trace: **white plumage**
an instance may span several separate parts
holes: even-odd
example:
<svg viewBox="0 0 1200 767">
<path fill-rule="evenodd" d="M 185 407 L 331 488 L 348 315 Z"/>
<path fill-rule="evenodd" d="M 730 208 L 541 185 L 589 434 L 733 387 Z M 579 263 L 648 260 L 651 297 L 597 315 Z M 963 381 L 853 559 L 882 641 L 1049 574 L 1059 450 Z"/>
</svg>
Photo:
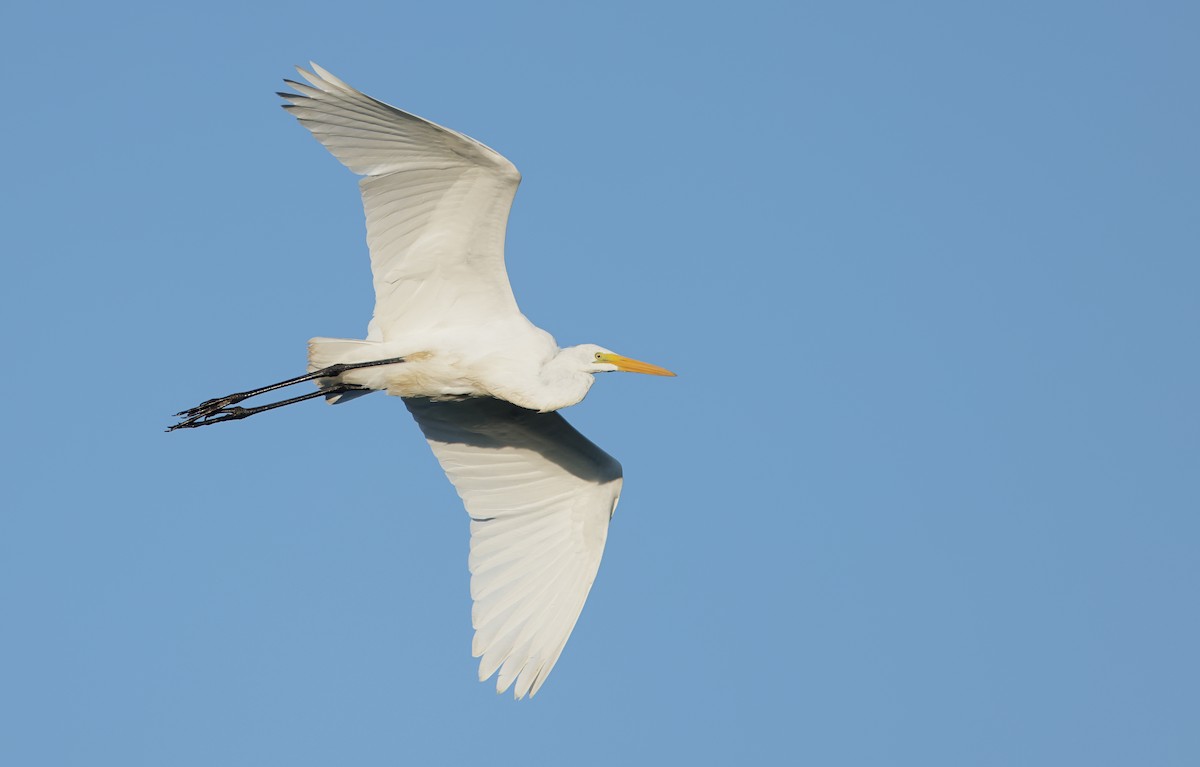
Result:
<svg viewBox="0 0 1200 767">
<path fill-rule="evenodd" d="M 481 659 L 479 673 L 482 682 L 498 670 L 497 691 L 503 691 L 516 682 L 515 697 L 536 693 L 558 658 L 576 622 L 597 573 L 606 540 L 609 520 L 616 506 L 622 483 L 621 465 L 573 429 L 558 413 L 536 413 L 492 398 L 475 398 L 456 403 L 409 398 L 405 401 L 471 516 L 470 568 L 473 624 L 476 632 L 471 651 Z"/>
<path fill-rule="evenodd" d="M 233 420 L 321 394 L 334 403 L 379 389 L 403 398 L 470 514 L 470 558 L 474 656 L 480 657 L 480 680 L 497 673 L 497 691 L 513 687 L 516 698 L 536 693 L 559 658 L 596 576 L 623 479 L 620 465 L 570 426 L 556 411 L 582 400 L 598 372 L 623 371 L 673 376 L 669 371 L 590 344 L 560 349 L 551 336 L 528 321 L 519 310 L 504 267 L 503 245 L 508 213 L 521 176 L 508 160 L 477 141 L 370 98 L 313 64 L 313 72 L 297 69 L 308 84 L 287 81 L 295 93 L 281 93 L 287 109 L 346 166 L 360 175 L 376 300 L 366 339 L 313 338 L 309 344 L 309 374 L 278 384 L 209 401 L 183 412 L 176 429 Z M 246 398 L 306 380 L 316 380 L 321 391 L 254 409 L 236 406 Z"/>
</svg>

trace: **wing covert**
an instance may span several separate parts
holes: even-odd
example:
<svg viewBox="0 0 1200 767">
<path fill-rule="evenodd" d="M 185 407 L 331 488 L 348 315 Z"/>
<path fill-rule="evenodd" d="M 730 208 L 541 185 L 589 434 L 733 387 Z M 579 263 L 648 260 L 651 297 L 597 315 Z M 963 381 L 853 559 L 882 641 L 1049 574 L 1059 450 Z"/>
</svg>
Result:
<svg viewBox="0 0 1200 767">
<path fill-rule="evenodd" d="M 622 483 L 621 467 L 615 460 L 576 431 L 557 412 L 537 413 L 496 399 L 478 398 L 450 401 L 404 400 L 471 515 L 470 559 L 474 656 L 481 657 L 479 676 L 482 682 L 498 670 L 497 691 L 502 692 L 515 684 L 515 697 L 535 694 L 555 664 L 577 620 L 597 572 Z"/>
</svg>

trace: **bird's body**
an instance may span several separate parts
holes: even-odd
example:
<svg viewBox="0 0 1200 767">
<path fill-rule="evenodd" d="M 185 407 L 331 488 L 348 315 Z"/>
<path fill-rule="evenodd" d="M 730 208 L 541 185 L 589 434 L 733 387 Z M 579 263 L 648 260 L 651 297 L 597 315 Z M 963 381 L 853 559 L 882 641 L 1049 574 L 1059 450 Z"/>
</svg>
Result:
<svg viewBox="0 0 1200 767">
<path fill-rule="evenodd" d="M 555 411 L 582 401 L 598 372 L 622 371 L 669 375 L 673 373 L 590 344 L 560 348 L 550 334 L 532 324 L 519 310 L 504 267 L 503 244 L 509 209 L 521 176 L 509 161 L 477 141 L 367 97 L 314 64 L 312 72 L 298 70 L 309 84 L 287 81 L 297 93 L 281 93 L 287 107 L 342 163 L 360 175 L 376 300 L 366 339 L 313 338 L 309 343 L 309 374 L 277 384 L 208 401 L 186 411 L 172 430 L 237 419 L 320 395 L 335 403 L 377 390 L 402 397 L 464 503 L 471 519 L 473 653 L 480 658 L 480 680 L 498 672 L 497 691 L 514 686 L 517 698 L 536 693 L 560 655 L 595 577 L 622 482 L 621 465 L 569 426 Z M 253 409 L 238 406 L 244 399 L 308 380 L 316 381 L 319 391 Z"/>
<path fill-rule="evenodd" d="M 594 354 L 607 351 L 592 344 L 560 350 L 552 336 L 529 323 L 522 315 L 465 334 L 459 329 L 431 329 L 385 341 L 315 338 L 309 342 L 309 367 L 311 372 L 340 363 L 354 363 L 387 358 L 404 358 L 404 363 L 348 371 L 335 379 L 321 379 L 328 386 L 346 383 L 386 392 L 396 396 L 442 398 L 458 396 L 495 397 L 535 411 L 549 412 L 578 403 L 587 393 L 594 379 L 590 373 L 614 369 L 612 365 L 595 364 Z"/>
</svg>

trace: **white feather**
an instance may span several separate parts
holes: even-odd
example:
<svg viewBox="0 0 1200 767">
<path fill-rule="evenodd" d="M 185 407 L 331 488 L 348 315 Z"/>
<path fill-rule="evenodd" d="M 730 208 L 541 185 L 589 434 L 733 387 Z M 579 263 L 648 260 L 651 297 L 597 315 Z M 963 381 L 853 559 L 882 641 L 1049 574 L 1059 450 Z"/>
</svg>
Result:
<svg viewBox="0 0 1200 767">
<path fill-rule="evenodd" d="M 620 493 L 622 474 L 618 463 L 568 425 L 558 413 L 536 413 L 494 399 L 442 402 L 425 399 L 404 400 L 471 515 L 471 590 L 474 598 L 475 656 L 481 656 L 480 675 L 482 680 L 501 668 L 496 688 L 502 692 L 517 682 L 515 694 L 518 698 L 534 692 L 534 681 L 548 675 L 576 622 L 599 567 L 611 513 Z M 479 480 L 478 469 L 502 467 L 508 471 Z M 522 679 L 522 669 L 535 670 Z"/>
</svg>

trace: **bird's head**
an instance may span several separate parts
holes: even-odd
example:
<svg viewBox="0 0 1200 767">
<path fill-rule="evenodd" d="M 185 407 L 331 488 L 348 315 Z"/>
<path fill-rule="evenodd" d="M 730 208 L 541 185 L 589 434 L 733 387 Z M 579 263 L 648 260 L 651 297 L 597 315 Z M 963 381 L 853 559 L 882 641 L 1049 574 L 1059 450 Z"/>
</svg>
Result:
<svg viewBox="0 0 1200 767">
<path fill-rule="evenodd" d="M 630 372 L 664 376 L 675 376 L 676 374 L 659 366 L 626 357 L 594 344 L 586 344 L 574 347 L 570 351 L 572 355 L 579 363 L 584 371 L 588 373 L 613 372 Z"/>
</svg>

